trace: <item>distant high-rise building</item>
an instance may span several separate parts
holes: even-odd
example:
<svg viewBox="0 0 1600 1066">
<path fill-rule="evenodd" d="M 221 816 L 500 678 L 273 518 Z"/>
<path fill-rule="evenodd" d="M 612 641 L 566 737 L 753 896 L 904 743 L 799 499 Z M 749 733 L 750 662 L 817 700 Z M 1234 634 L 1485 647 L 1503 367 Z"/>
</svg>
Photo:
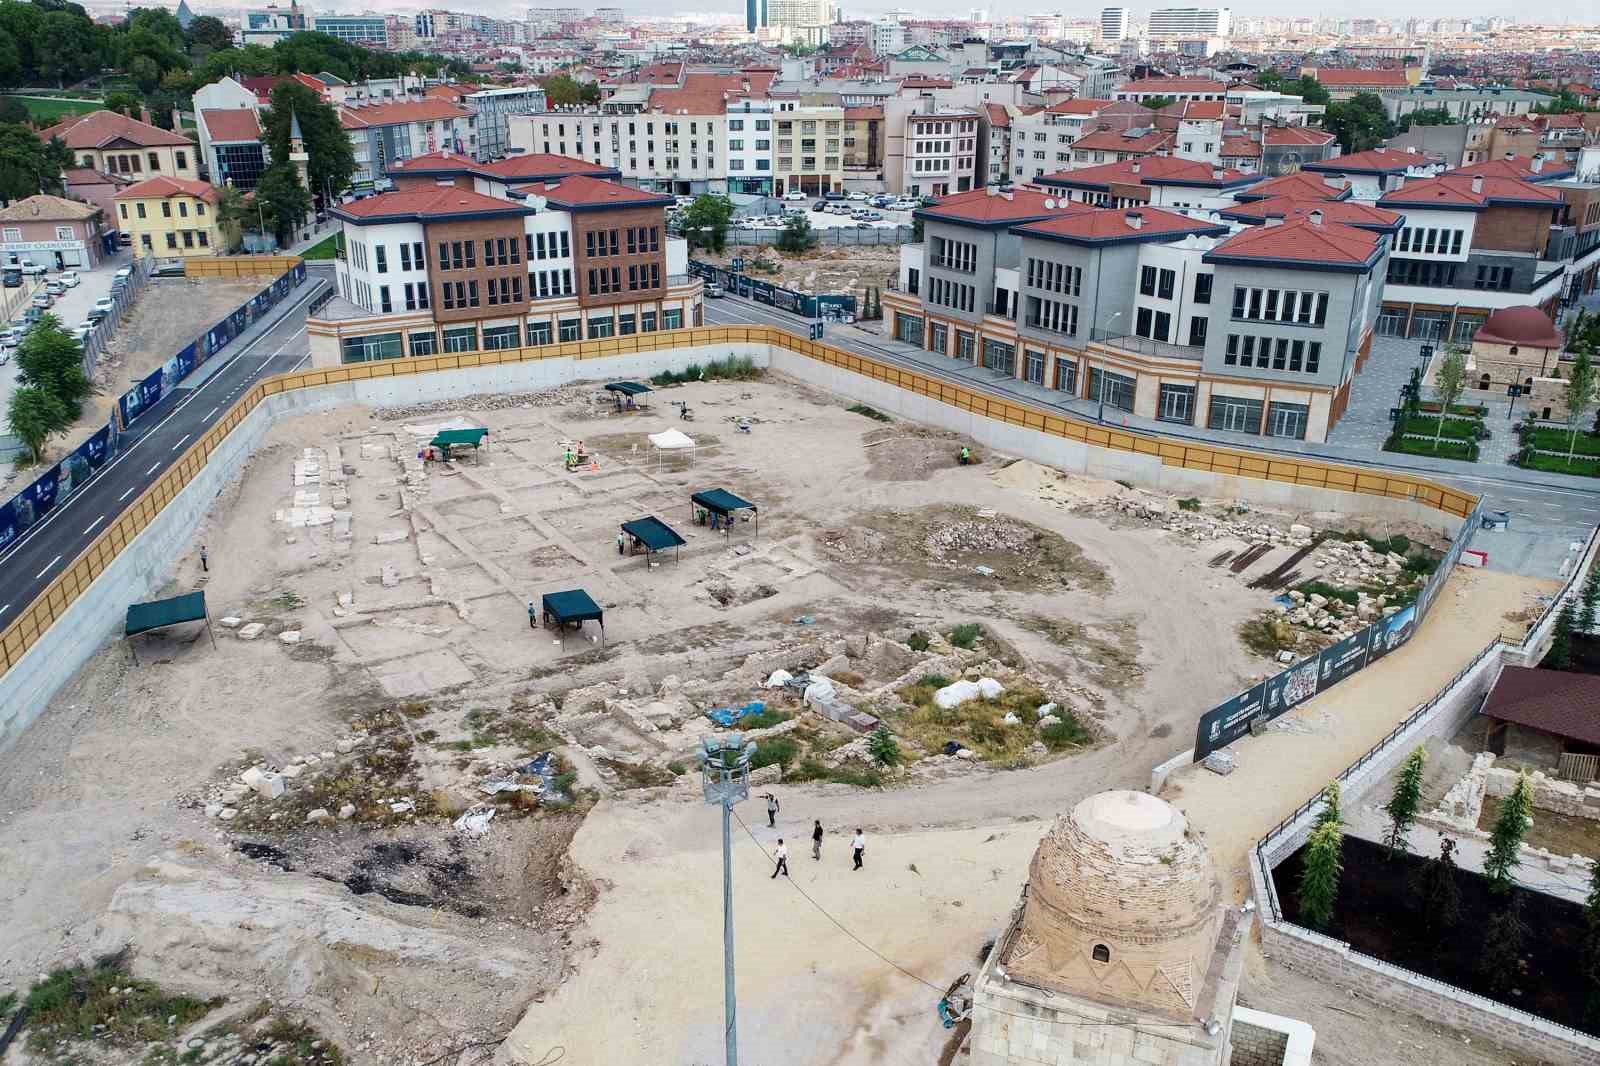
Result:
<svg viewBox="0 0 1600 1066">
<path fill-rule="evenodd" d="M 767 0 L 746 0 L 747 32 L 755 33 L 757 29 L 769 25 L 768 19 Z"/>
<path fill-rule="evenodd" d="M 1216 38 L 1228 38 L 1231 27 L 1231 14 L 1229 8 L 1191 8 L 1156 9 L 1151 12 L 1148 27 L 1148 35 L 1153 40 Z"/>
<path fill-rule="evenodd" d="M 1110 7 L 1102 9 L 1100 21 L 1102 40 L 1110 42 L 1120 41 L 1128 35 L 1129 21 L 1128 10 L 1123 7 Z"/>
</svg>

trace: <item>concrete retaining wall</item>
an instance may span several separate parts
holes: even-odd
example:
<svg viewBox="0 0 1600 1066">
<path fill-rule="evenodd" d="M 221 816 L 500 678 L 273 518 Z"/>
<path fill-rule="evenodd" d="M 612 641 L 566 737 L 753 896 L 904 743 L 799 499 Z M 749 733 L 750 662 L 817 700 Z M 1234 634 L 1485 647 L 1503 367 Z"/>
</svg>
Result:
<svg viewBox="0 0 1600 1066">
<path fill-rule="evenodd" d="M 1359 493 L 1214 473 L 1165 465 L 1159 457 L 1095 447 L 977 414 L 776 346 L 771 351 L 771 366 L 777 371 L 837 395 L 868 404 L 890 414 L 964 434 L 985 447 L 1063 470 L 1113 480 L 1122 480 L 1168 493 L 1244 501 L 1267 507 L 1300 512 L 1329 511 L 1414 522 L 1454 537 L 1462 519 L 1413 500 L 1371 496 Z"/>
</svg>

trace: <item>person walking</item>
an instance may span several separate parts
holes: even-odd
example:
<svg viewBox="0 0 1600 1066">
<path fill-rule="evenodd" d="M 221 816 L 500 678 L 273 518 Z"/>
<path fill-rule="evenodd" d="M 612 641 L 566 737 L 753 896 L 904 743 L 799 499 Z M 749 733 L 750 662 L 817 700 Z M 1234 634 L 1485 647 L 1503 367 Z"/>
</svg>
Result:
<svg viewBox="0 0 1600 1066">
<path fill-rule="evenodd" d="M 202 545 L 199 551 L 199 556 L 203 572 L 208 572 L 208 555 L 206 547 Z"/>
<path fill-rule="evenodd" d="M 768 793 L 763 795 L 767 802 L 767 812 L 769 820 L 769 828 L 775 828 L 775 818 L 780 809 L 780 804 L 773 793 Z"/>
<path fill-rule="evenodd" d="M 617 548 L 619 555 L 626 555 L 625 544 L 625 533 L 619 532 L 616 539 Z"/>
<path fill-rule="evenodd" d="M 787 849 L 782 838 L 779 838 L 775 854 L 776 864 L 772 879 L 776 878 L 780 873 L 787 877 L 789 873 L 787 865 Z"/>
<path fill-rule="evenodd" d="M 823 829 L 819 820 L 815 820 L 812 833 L 813 849 L 813 855 L 814 861 L 820 861 L 820 854 L 823 835 Z"/>
<path fill-rule="evenodd" d="M 864 836 L 862 831 L 858 826 L 851 844 L 853 855 L 853 870 L 861 869 L 863 864 L 862 859 L 865 846 Z"/>
<path fill-rule="evenodd" d="M 534 601 L 530 600 L 527 607 L 530 629 L 537 629 L 537 609 Z"/>
</svg>

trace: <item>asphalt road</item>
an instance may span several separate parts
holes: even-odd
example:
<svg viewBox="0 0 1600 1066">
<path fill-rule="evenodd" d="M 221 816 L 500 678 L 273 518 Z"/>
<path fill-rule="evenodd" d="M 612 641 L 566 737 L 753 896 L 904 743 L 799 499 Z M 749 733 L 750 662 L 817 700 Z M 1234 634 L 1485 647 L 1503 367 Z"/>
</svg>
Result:
<svg viewBox="0 0 1600 1066">
<path fill-rule="evenodd" d="M 1508 510 L 1527 527 L 1562 537 L 1600 524 L 1600 486 L 1590 487 L 1574 477 L 1570 486 L 1539 484 L 1520 479 L 1515 473 L 1469 473 L 1413 467 L 1386 455 L 1366 465 L 1388 469 L 1404 469 L 1482 496 L 1488 508 Z M 804 337 L 807 323 L 801 317 L 733 295 L 705 302 L 705 322 L 709 325 L 775 325 Z M 913 363 L 876 336 L 849 326 L 829 325 L 824 338 L 828 343 L 931 374 L 941 374 L 922 363 Z M 1038 404 L 1038 399 L 1009 392 L 981 376 L 951 373 L 941 375 L 968 388 Z M 1348 456 L 1329 453 L 1325 458 L 1342 463 L 1361 462 Z M 1303 456 L 1317 452 L 1284 450 L 1279 453 L 1289 456 Z M 1252 442 L 1252 449 L 1269 452 L 1280 450 Z"/>
<path fill-rule="evenodd" d="M 39 523 L 28 530 L 0 556 L 0 629 L 11 622 L 117 515 L 229 407 L 238 396 L 262 377 L 295 370 L 307 359 L 309 350 L 305 332 L 306 307 L 330 282 L 330 274 L 312 271 L 305 282 L 269 314 L 270 328 L 223 351 L 210 375 L 165 397 L 124 435 L 122 452 Z"/>
</svg>

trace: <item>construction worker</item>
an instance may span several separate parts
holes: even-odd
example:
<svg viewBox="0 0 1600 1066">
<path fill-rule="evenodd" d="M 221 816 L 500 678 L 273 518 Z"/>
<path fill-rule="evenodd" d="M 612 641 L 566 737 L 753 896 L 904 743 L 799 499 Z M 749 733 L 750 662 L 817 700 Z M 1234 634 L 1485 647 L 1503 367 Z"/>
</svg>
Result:
<svg viewBox="0 0 1600 1066">
<path fill-rule="evenodd" d="M 537 609 L 534 601 L 530 600 L 527 605 L 527 609 L 530 627 L 530 629 L 537 629 Z"/>
<path fill-rule="evenodd" d="M 969 465 L 971 461 L 971 454 L 969 446 L 963 446 L 960 451 L 958 459 L 960 465 Z"/>
<path fill-rule="evenodd" d="M 853 871 L 862 868 L 862 862 L 865 845 L 863 830 L 858 827 L 851 844 L 853 855 Z"/>
<path fill-rule="evenodd" d="M 820 861 L 820 854 L 823 835 L 823 828 L 819 820 L 815 820 L 812 833 L 813 849 L 813 855 L 814 861 Z"/>
<path fill-rule="evenodd" d="M 625 534 L 621 532 L 618 533 L 616 542 L 619 555 L 626 555 L 625 542 Z"/>
<path fill-rule="evenodd" d="M 199 551 L 199 558 L 202 565 L 203 572 L 208 572 L 208 553 L 206 547 L 202 545 Z"/>
</svg>

